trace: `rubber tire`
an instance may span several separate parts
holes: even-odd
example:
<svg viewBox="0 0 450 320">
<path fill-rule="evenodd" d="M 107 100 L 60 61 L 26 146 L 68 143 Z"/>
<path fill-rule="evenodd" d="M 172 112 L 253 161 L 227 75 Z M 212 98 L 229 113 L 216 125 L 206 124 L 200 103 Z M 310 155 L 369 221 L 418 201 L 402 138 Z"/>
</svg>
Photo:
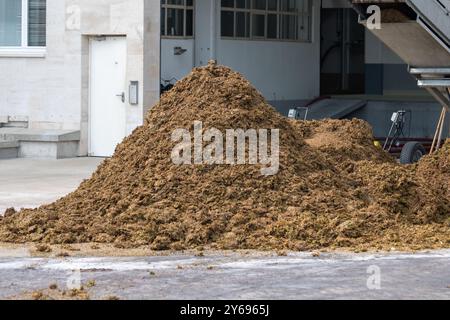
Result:
<svg viewBox="0 0 450 320">
<path fill-rule="evenodd" d="M 426 151 L 422 144 L 418 142 L 408 142 L 403 146 L 400 158 L 400 163 L 403 164 L 412 164 L 418 162 L 422 157 L 426 155 Z"/>
</svg>

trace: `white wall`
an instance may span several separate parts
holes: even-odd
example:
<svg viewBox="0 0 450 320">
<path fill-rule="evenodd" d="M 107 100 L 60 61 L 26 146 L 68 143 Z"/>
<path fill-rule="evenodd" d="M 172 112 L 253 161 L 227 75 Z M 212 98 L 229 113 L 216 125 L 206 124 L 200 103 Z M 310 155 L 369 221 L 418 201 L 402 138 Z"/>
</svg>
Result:
<svg viewBox="0 0 450 320">
<path fill-rule="evenodd" d="M 196 19 L 195 38 L 195 60 L 196 66 L 206 65 L 210 59 L 216 59 L 216 51 L 218 35 L 220 32 L 220 11 L 216 8 L 220 6 L 220 1 L 212 0 L 196 0 L 196 11 L 195 15 Z M 214 19 L 218 22 L 215 24 L 212 22 Z"/>
<path fill-rule="evenodd" d="M 47 0 L 47 53 L 45 58 L 0 57 L 0 108 L 0 116 L 28 118 L 30 127 L 37 128 L 79 130 L 81 118 L 81 59 L 80 50 L 81 38 L 74 38 L 67 34 L 65 28 L 65 6 L 64 1 L 56 0 Z"/>
<path fill-rule="evenodd" d="M 0 118 L 8 117 L 28 118 L 30 128 L 75 130 L 81 130 L 80 155 L 87 155 L 89 109 L 89 51 L 88 40 L 91 35 L 122 35 L 127 37 L 127 83 L 123 90 L 128 93 L 127 87 L 128 81 L 137 80 L 140 84 L 140 104 L 136 106 L 127 105 L 126 125 L 129 132 L 142 123 L 145 111 L 144 106 L 151 106 L 159 99 L 160 49 L 159 33 L 160 17 L 159 1 L 151 0 L 103 0 L 99 1 L 83 0 L 47 0 L 47 50 L 45 58 L 0 57 Z"/>
<path fill-rule="evenodd" d="M 182 79 L 191 71 L 194 66 L 194 39 L 162 39 L 161 44 L 161 57 L 162 61 L 161 68 L 161 79 L 168 80 L 174 78 L 178 80 Z M 174 55 L 174 47 L 180 47 L 187 50 L 186 52 L 181 55 Z"/>
<path fill-rule="evenodd" d="M 219 63 L 229 66 L 240 72 L 255 85 L 258 90 L 269 100 L 285 100 L 308 99 L 319 96 L 320 80 L 319 54 L 315 49 L 315 45 L 277 42 L 270 43 L 257 41 L 249 43 L 248 41 L 234 41 L 222 40 L 218 42 L 218 59 Z"/>
<path fill-rule="evenodd" d="M 143 87 L 143 99 L 142 101 L 143 109 L 141 113 L 144 117 L 147 112 L 151 108 L 159 101 L 160 95 L 161 52 L 160 21 L 161 17 L 160 8 L 160 1 L 152 0 L 144 0 L 144 8 L 143 45 L 144 63 L 143 70 L 138 70 L 143 73 L 143 84 L 140 86 Z"/>
</svg>

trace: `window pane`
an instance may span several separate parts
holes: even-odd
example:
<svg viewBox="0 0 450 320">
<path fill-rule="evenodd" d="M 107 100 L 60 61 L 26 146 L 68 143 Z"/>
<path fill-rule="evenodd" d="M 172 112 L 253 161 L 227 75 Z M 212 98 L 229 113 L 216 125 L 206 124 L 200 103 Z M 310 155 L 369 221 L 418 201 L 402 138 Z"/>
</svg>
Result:
<svg viewBox="0 0 450 320">
<path fill-rule="evenodd" d="M 186 13 L 186 36 L 193 36 L 194 31 L 193 14 L 193 10 L 187 10 Z"/>
<path fill-rule="evenodd" d="M 278 0 L 268 0 L 268 10 L 275 11 L 277 11 L 277 6 Z"/>
<path fill-rule="evenodd" d="M 265 37 L 265 15 L 257 14 L 253 14 L 252 17 L 252 35 L 255 37 Z"/>
<path fill-rule="evenodd" d="M 183 36 L 184 22 L 184 10 L 182 9 L 167 9 L 167 27 L 168 35 L 171 36 Z"/>
<path fill-rule="evenodd" d="M 221 3 L 222 7 L 230 8 L 234 8 L 234 0 L 222 0 Z"/>
<path fill-rule="evenodd" d="M 267 38 L 272 39 L 277 39 L 277 16 L 276 14 L 269 14 L 268 17 L 268 23 Z"/>
<path fill-rule="evenodd" d="M 28 46 L 46 46 L 46 0 L 29 0 L 28 17 Z"/>
<path fill-rule="evenodd" d="M 252 7 L 254 9 L 262 10 L 266 10 L 266 0 L 253 0 Z"/>
<path fill-rule="evenodd" d="M 21 25 L 21 9 L 22 11 L 21 1 L 13 0 L 0 0 L 0 46 L 21 46 L 21 34 L 22 30 Z"/>
<path fill-rule="evenodd" d="M 186 0 L 186 6 L 188 6 L 192 7 L 193 5 L 193 0 Z"/>
<path fill-rule="evenodd" d="M 221 35 L 224 37 L 233 37 L 234 35 L 234 12 L 232 11 L 222 11 L 221 14 Z"/>
<path fill-rule="evenodd" d="M 236 37 L 244 38 L 248 38 L 250 35 L 250 31 L 249 33 L 250 27 L 250 15 L 249 13 L 241 12 L 237 12 L 236 15 Z"/>
<path fill-rule="evenodd" d="M 293 40 L 297 40 L 297 16 L 291 15 L 282 15 L 281 20 L 282 18 L 281 25 L 281 37 L 282 39 Z"/>
</svg>

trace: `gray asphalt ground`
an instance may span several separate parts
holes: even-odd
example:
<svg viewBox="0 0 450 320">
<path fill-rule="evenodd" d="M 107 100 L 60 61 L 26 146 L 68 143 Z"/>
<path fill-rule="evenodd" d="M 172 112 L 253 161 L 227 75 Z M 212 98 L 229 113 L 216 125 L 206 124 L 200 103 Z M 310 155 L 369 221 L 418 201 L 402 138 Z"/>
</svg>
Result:
<svg viewBox="0 0 450 320">
<path fill-rule="evenodd" d="M 47 288 L 55 282 L 60 289 L 71 288 L 74 283 L 85 285 L 95 280 L 95 285 L 89 289 L 90 299 L 103 299 L 110 296 L 115 296 L 121 299 L 450 299 L 450 251 L 444 251 L 415 254 L 327 254 L 315 257 L 308 253 L 294 253 L 281 257 L 272 255 L 253 253 L 249 255 L 242 255 L 226 253 L 206 255 L 202 257 L 180 255 L 160 257 L 102 258 L 93 257 L 52 259 L 42 258 L 0 258 L 0 299 Z"/>
<path fill-rule="evenodd" d="M 62 289 L 95 283 L 88 290 L 91 299 L 102 299 L 112 295 L 122 299 L 450 299 L 450 250 L 425 252 L 412 254 L 398 253 L 375 254 L 329 253 L 316 256 L 310 253 L 290 253 L 286 256 L 254 252 L 249 253 L 211 252 L 202 257 L 181 254 L 153 257 L 89 257 L 43 258 L 31 257 L 28 250 L 18 248 L 14 249 L 0 246 L 0 299 L 19 297 L 25 293 L 48 288 L 54 282 Z M 8 207 L 33 207 L 53 200 L 75 189 L 79 182 L 90 175 L 101 160 L 97 159 L 79 159 L 55 161 L 19 160 L 0 161 L 0 211 Z"/>
</svg>

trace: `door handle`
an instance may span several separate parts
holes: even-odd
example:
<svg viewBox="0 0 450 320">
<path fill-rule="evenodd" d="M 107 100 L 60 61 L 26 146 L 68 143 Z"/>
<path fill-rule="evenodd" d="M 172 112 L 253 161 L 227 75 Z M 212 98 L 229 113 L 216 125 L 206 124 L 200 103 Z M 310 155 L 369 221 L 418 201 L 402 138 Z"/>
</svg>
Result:
<svg viewBox="0 0 450 320">
<path fill-rule="evenodd" d="M 117 94 L 116 96 L 121 98 L 121 100 L 124 104 L 125 102 L 125 92 L 120 93 L 122 94 Z"/>
</svg>

